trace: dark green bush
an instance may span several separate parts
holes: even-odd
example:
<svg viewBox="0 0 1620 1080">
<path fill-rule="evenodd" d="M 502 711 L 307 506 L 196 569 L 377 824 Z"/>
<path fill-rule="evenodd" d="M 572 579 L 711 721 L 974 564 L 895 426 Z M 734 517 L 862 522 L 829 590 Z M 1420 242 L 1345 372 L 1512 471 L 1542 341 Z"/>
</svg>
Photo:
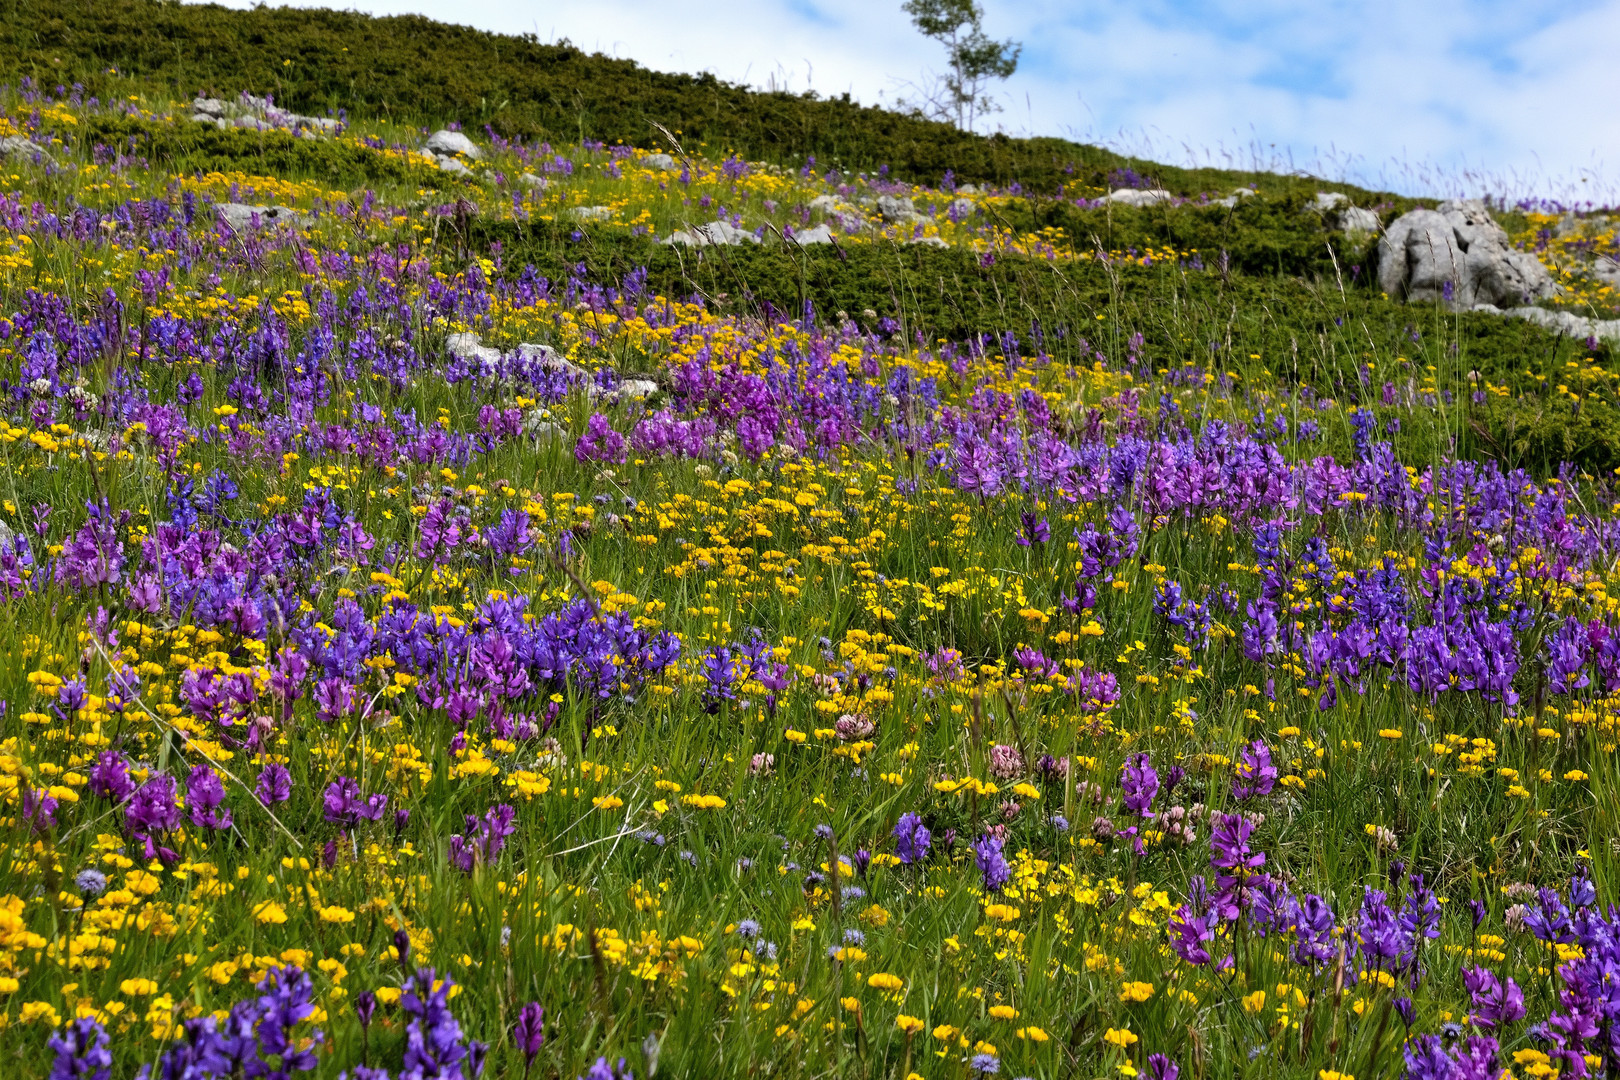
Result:
<svg viewBox="0 0 1620 1080">
<path fill-rule="evenodd" d="M 101 114 L 68 131 L 90 148 L 101 143 L 128 155 L 145 157 L 154 167 L 177 173 L 241 171 L 290 179 L 316 179 L 344 189 L 386 182 L 416 182 L 451 187 L 447 177 L 437 169 L 407 163 L 404 159 L 336 140 L 297 138 L 285 132 L 224 129 L 182 121 L 175 123 L 155 123 Z"/>
</svg>

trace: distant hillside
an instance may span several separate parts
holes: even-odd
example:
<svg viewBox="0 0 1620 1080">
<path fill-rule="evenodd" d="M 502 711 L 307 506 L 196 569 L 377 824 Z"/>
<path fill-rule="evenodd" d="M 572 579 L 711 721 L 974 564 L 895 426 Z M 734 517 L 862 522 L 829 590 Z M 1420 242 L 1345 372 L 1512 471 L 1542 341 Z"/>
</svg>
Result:
<svg viewBox="0 0 1620 1080">
<path fill-rule="evenodd" d="M 636 64 L 525 36 L 497 35 L 414 16 L 377 18 L 351 12 L 268 8 L 248 11 L 147 0 L 36 0 L 0 5 L 0 78 L 34 77 L 48 84 L 81 82 L 93 93 L 115 93 L 119 74 L 157 81 L 178 93 L 258 91 L 305 112 L 343 109 L 425 125 L 457 121 L 473 129 L 488 125 L 503 136 L 573 143 L 586 138 L 645 146 L 661 143 L 654 121 L 680 133 L 682 141 L 788 165 L 814 155 L 820 165 L 870 170 L 886 165 L 900 178 L 936 184 L 949 169 L 959 182 L 1018 183 L 1036 193 L 1051 193 L 1064 183 L 1117 187 L 1124 169 L 1180 194 L 1225 190 L 1244 182 L 1281 194 L 1327 187 L 1364 197 L 1353 187 L 1273 174 L 1168 167 L 1061 139 L 974 135 L 931 121 L 838 98 L 758 92 L 712 78 L 651 71 Z"/>
</svg>

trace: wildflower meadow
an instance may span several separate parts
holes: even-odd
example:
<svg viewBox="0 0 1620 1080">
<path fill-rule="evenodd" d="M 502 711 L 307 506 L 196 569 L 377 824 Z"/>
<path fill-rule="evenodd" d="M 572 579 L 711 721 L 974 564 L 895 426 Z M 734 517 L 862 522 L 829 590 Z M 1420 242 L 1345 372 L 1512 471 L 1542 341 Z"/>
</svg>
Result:
<svg viewBox="0 0 1620 1080">
<path fill-rule="evenodd" d="M 1310 282 L 1231 265 L 1237 238 L 1175 243 L 1174 228 L 1254 213 L 1323 228 L 1293 201 L 1230 209 L 1195 191 L 1174 208 L 1114 209 L 1077 184 L 1059 197 L 1083 221 L 1166 221 L 1154 248 L 1043 223 L 1026 192 L 750 160 L 708 145 L 545 144 L 468 129 L 478 153 L 427 154 L 425 128 L 344 116 L 321 139 L 222 131 L 134 80 L 116 100 L 29 81 L 1 93 L 0 436 L 0 1048 L 5 1076 L 79 1078 L 769 1077 L 1538 1080 L 1613 1075 L 1620 1048 L 1620 618 L 1617 614 L 1616 372 L 1608 343 L 1381 297 L 1352 238 L 1327 232 Z M 1568 283 L 1556 305 L 1611 313 L 1616 298 L 1576 257 L 1616 243 L 1610 218 L 1523 205 L 1498 209 L 1509 232 Z M 805 277 L 811 233 L 823 275 L 859 265 L 877 285 L 832 308 Z M 1008 269 L 1053 275 L 1048 294 L 996 291 Z M 981 320 L 975 333 L 938 334 L 926 311 Z M 749 284 L 772 258 L 791 303 Z M 750 238 L 725 248 L 695 238 L 718 221 Z"/>
</svg>

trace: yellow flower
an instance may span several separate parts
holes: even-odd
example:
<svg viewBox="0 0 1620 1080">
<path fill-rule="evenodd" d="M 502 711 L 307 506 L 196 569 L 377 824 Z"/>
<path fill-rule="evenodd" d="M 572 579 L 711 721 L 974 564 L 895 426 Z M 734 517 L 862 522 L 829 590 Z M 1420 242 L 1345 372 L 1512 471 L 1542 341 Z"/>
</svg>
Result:
<svg viewBox="0 0 1620 1080">
<path fill-rule="evenodd" d="M 1267 997 L 1265 990 L 1258 990 L 1240 999 L 1244 1008 L 1248 1013 L 1259 1013 L 1264 1007 Z"/>
<path fill-rule="evenodd" d="M 612 795 L 593 797 L 593 806 L 598 809 L 607 810 L 617 809 L 624 805 L 623 800 Z"/>
<path fill-rule="evenodd" d="M 1017 1030 L 1016 1034 L 1018 1038 L 1039 1043 L 1044 1043 L 1050 1039 L 1049 1034 L 1041 1028 L 1031 1025 Z"/>
<path fill-rule="evenodd" d="M 1120 1029 L 1108 1028 L 1104 1035 L 1104 1041 L 1108 1043 L 1122 1048 L 1130 1046 L 1138 1041 L 1138 1037 L 1128 1029 Z"/>
<path fill-rule="evenodd" d="M 20 984 L 18 979 L 8 976 L 0 976 L 0 994 L 4 994 L 8 995 L 16 992 L 19 988 Z"/>
<path fill-rule="evenodd" d="M 951 1041 L 958 1035 L 958 1029 L 952 1025 L 942 1024 L 935 1027 L 931 1033 L 932 1037 L 941 1041 Z"/>
<path fill-rule="evenodd" d="M 1403 733 L 1400 729 L 1386 728 L 1378 732 L 1379 736 L 1386 739 L 1397 740 L 1401 738 Z"/>
<path fill-rule="evenodd" d="M 322 921 L 337 924 L 346 924 L 354 921 L 355 917 L 354 913 L 348 909 L 338 905 L 332 905 L 321 908 L 319 915 Z"/>
<path fill-rule="evenodd" d="M 1355 1080 L 1354 1075 L 1331 1070 L 1324 1069 L 1319 1071 L 1319 1080 Z"/>
<path fill-rule="evenodd" d="M 1000 921 L 1011 921 L 1017 919 L 1021 911 L 1016 907 L 1004 904 L 989 904 L 985 910 L 985 916 Z"/>
<path fill-rule="evenodd" d="M 909 1037 L 913 1036 L 925 1027 L 924 1021 L 916 1017 L 904 1014 L 900 1014 L 896 1020 L 896 1026 Z"/>
<path fill-rule="evenodd" d="M 1120 1001 L 1135 1002 L 1145 1002 L 1154 994 L 1155 990 L 1153 984 L 1146 982 L 1125 982 L 1119 997 Z"/>
<path fill-rule="evenodd" d="M 897 991 L 904 988 L 904 980 L 897 976 L 889 973 L 880 972 L 872 975 L 867 980 L 870 987 L 886 991 Z"/>
<path fill-rule="evenodd" d="M 35 1001 L 24 1004 L 18 1021 L 25 1024 L 37 1021 L 44 1021 L 47 1027 L 58 1027 L 61 1021 L 58 1013 L 54 1006 L 47 1002 L 39 1001 Z"/>
<path fill-rule="evenodd" d="M 690 794 L 683 797 L 682 801 L 687 805 L 701 809 L 717 809 L 724 808 L 727 804 L 725 799 L 715 795 L 703 794 Z"/>
<path fill-rule="evenodd" d="M 1011 1006 L 1003 1005 L 996 1005 L 989 1008 L 989 1014 L 994 1018 L 1006 1020 L 1016 1019 L 1018 1015 L 1017 1010 Z"/>
<path fill-rule="evenodd" d="M 120 985 L 120 992 L 127 996 L 136 997 L 150 996 L 158 990 L 156 982 L 150 979 L 142 978 L 132 978 L 123 980 Z"/>
<path fill-rule="evenodd" d="M 1039 790 L 1032 785 L 1026 782 L 1021 782 L 1013 787 L 1013 792 L 1026 798 L 1039 800 L 1041 796 Z"/>
<path fill-rule="evenodd" d="M 265 901 L 256 905 L 253 909 L 253 915 L 258 922 L 266 924 L 281 924 L 287 922 L 287 916 L 283 906 L 273 901 Z"/>
<path fill-rule="evenodd" d="M 796 744 L 801 744 L 805 742 L 808 737 L 802 732 L 791 728 L 785 730 L 784 735 L 787 740 Z"/>
</svg>

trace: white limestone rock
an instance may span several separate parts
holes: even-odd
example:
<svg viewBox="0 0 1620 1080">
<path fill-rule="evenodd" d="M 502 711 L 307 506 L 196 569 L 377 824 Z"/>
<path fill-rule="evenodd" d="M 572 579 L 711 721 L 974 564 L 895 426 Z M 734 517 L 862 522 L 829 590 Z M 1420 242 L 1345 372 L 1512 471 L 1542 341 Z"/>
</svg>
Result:
<svg viewBox="0 0 1620 1080">
<path fill-rule="evenodd" d="M 436 155 L 463 155 L 473 160 L 482 159 L 482 152 L 476 144 L 462 132 L 440 129 L 429 136 L 424 146 L 425 150 Z"/>
</svg>

